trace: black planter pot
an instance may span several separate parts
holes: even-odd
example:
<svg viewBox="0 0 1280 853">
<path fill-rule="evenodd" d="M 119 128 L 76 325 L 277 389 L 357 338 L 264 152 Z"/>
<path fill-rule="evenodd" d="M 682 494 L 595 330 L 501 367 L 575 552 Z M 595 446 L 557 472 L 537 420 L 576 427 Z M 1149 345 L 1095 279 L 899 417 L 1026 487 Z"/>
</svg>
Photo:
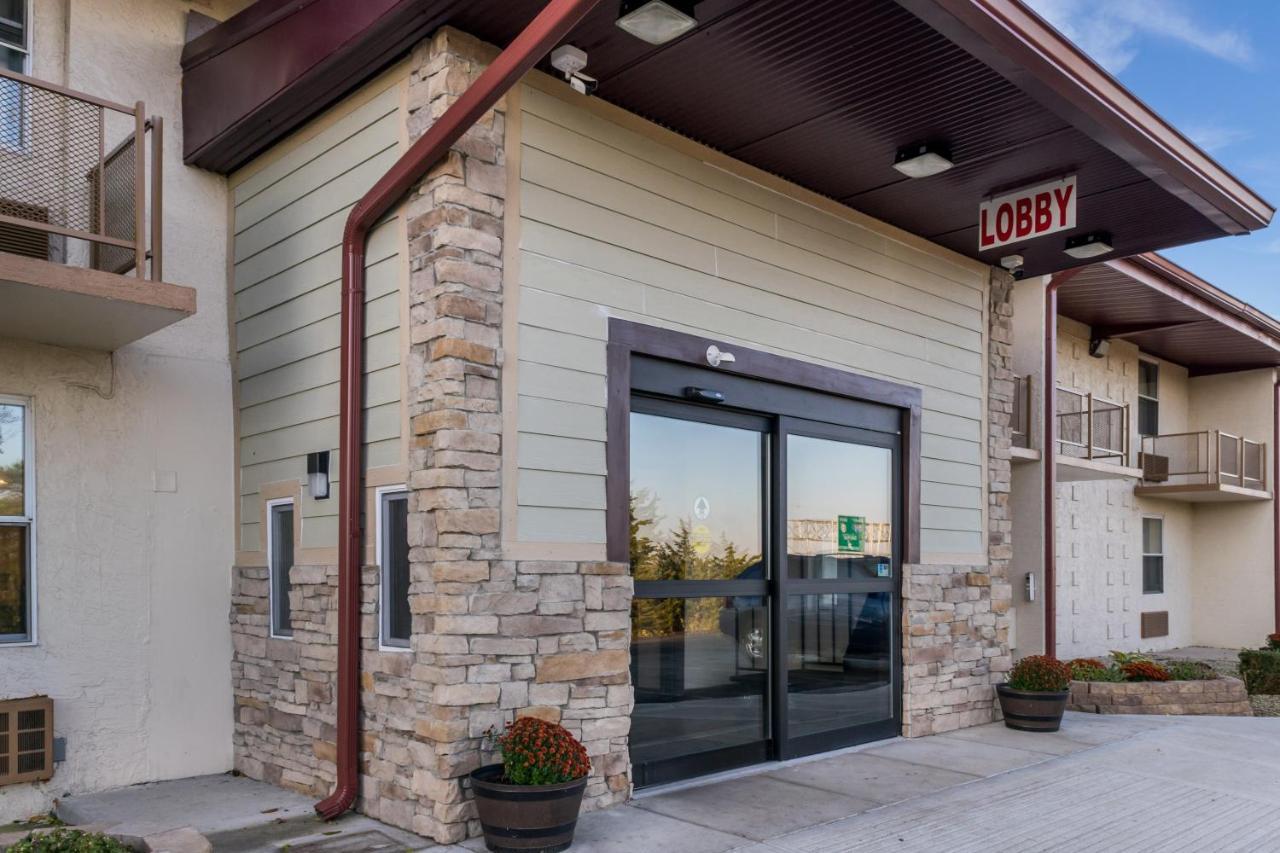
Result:
<svg viewBox="0 0 1280 853">
<path fill-rule="evenodd" d="M 1070 691 L 1052 692 L 1035 692 L 1015 690 L 1004 684 L 998 684 L 996 688 L 1006 726 L 1016 730 L 1039 732 L 1058 732 L 1069 699 Z"/>
<path fill-rule="evenodd" d="M 500 764 L 482 766 L 470 774 L 477 808 L 487 848 L 494 853 L 555 853 L 568 849 L 572 843 L 587 778 L 557 784 L 536 786 L 503 784 L 501 780 L 504 768 Z"/>
</svg>

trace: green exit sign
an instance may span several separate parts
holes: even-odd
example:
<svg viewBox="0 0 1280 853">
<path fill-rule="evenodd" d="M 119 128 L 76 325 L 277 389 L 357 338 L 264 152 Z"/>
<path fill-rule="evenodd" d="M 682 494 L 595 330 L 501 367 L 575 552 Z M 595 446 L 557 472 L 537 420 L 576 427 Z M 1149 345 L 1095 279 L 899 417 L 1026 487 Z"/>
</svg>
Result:
<svg viewBox="0 0 1280 853">
<path fill-rule="evenodd" d="M 843 516 L 838 516 L 838 551 L 843 553 L 848 552 L 861 553 L 864 549 L 865 516 Z"/>
</svg>

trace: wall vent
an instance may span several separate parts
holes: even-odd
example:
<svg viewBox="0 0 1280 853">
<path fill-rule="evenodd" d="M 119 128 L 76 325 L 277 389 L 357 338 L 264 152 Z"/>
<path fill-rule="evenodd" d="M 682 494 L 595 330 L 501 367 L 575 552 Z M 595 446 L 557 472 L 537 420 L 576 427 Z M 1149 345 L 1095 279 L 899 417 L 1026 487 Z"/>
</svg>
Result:
<svg viewBox="0 0 1280 853">
<path fill-rule="evenodd" d="M 8 221 L 0 221 L 0 251 L 45 260 L 49 259 L 50 241 L 50 233 L 40 229 L 21 225 Z M 49 223 L 47 209 L 34 205 L 0 198 L 0 214 L 34 222 Z"/>
<path fill-rule="evenodd" d="M 1142 612 L 1141 617 L 1141 638 L 1166 637 L 1169 633 L 1169 615 L 1167 611 L 1159 611 L 1157 612 Z"/>
<path fill-rule="evenodd" d="M 54 768 L 53 755 L 53 700 L 45 695 L 21 699 L 0 701 L 0 786 L 48 780 L 52 777 Z"/>
</svg>

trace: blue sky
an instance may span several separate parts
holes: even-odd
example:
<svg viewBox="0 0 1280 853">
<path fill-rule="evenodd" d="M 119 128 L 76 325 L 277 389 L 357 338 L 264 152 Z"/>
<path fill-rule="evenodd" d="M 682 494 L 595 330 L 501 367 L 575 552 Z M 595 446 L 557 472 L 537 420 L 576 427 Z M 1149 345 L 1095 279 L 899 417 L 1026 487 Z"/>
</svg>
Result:
<svg viewBox="0 0 1280 853">
<path fill-rule="evenodd" d="M 1280 0 L 1028 0 L 1034 8 L 1116 76 L 1122 83 L 1273 205 L 1280 205 L 1280 49 Z M 1165 252 L 1177 263 L 1274 316 L 1280 317 L 1280 226 L 1276 225 L 1248 237 L 1227 237 Z"/>
</svg>

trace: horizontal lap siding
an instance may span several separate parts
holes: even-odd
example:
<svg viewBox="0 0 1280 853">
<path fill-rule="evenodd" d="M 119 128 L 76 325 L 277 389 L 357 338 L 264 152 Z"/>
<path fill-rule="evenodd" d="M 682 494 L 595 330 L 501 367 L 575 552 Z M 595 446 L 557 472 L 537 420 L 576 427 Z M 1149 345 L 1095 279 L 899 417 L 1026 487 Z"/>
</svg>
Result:
<svg viewBox="0 0 1280 853">
<path fill-rule="evenodd" d="M 539 90 L 523 91 L 520 205 L 519 319 L 517 348 L 518 426 L 517 538 L 521 541 L 604 543 L 604 502 L 607 321 L 618 317 L 721 339 L 922 388 L 922 552 L 982 556 L 986 271 L 902 243 L 722 171 Z"/>
<path fill-rule="evenodd" d="M 240 546 L 244 551 L 262 548 L 260 488 L 267 483 L 305 478 L 306 453 L 330 449 L 334 484 L 329 500 L 314 501 L 304 492 L 300 509 L 303 520 L 300 548 L 335 546 L 338 460 L 340 258 L 342 230 L 350 207 L 397 158 L 400 122 L 398 88 L 393 84 L 342 115 L 303 143 L 284 142 L 284 151 L 235 186 L 234 301 L 238 371 L 241 526 Z M 392 465 L 401 460 L 402 417 L 400 229 L 394 217 L 374 228 L 367 247 L 365 441 L 369 467 Z"/>
</svg>

